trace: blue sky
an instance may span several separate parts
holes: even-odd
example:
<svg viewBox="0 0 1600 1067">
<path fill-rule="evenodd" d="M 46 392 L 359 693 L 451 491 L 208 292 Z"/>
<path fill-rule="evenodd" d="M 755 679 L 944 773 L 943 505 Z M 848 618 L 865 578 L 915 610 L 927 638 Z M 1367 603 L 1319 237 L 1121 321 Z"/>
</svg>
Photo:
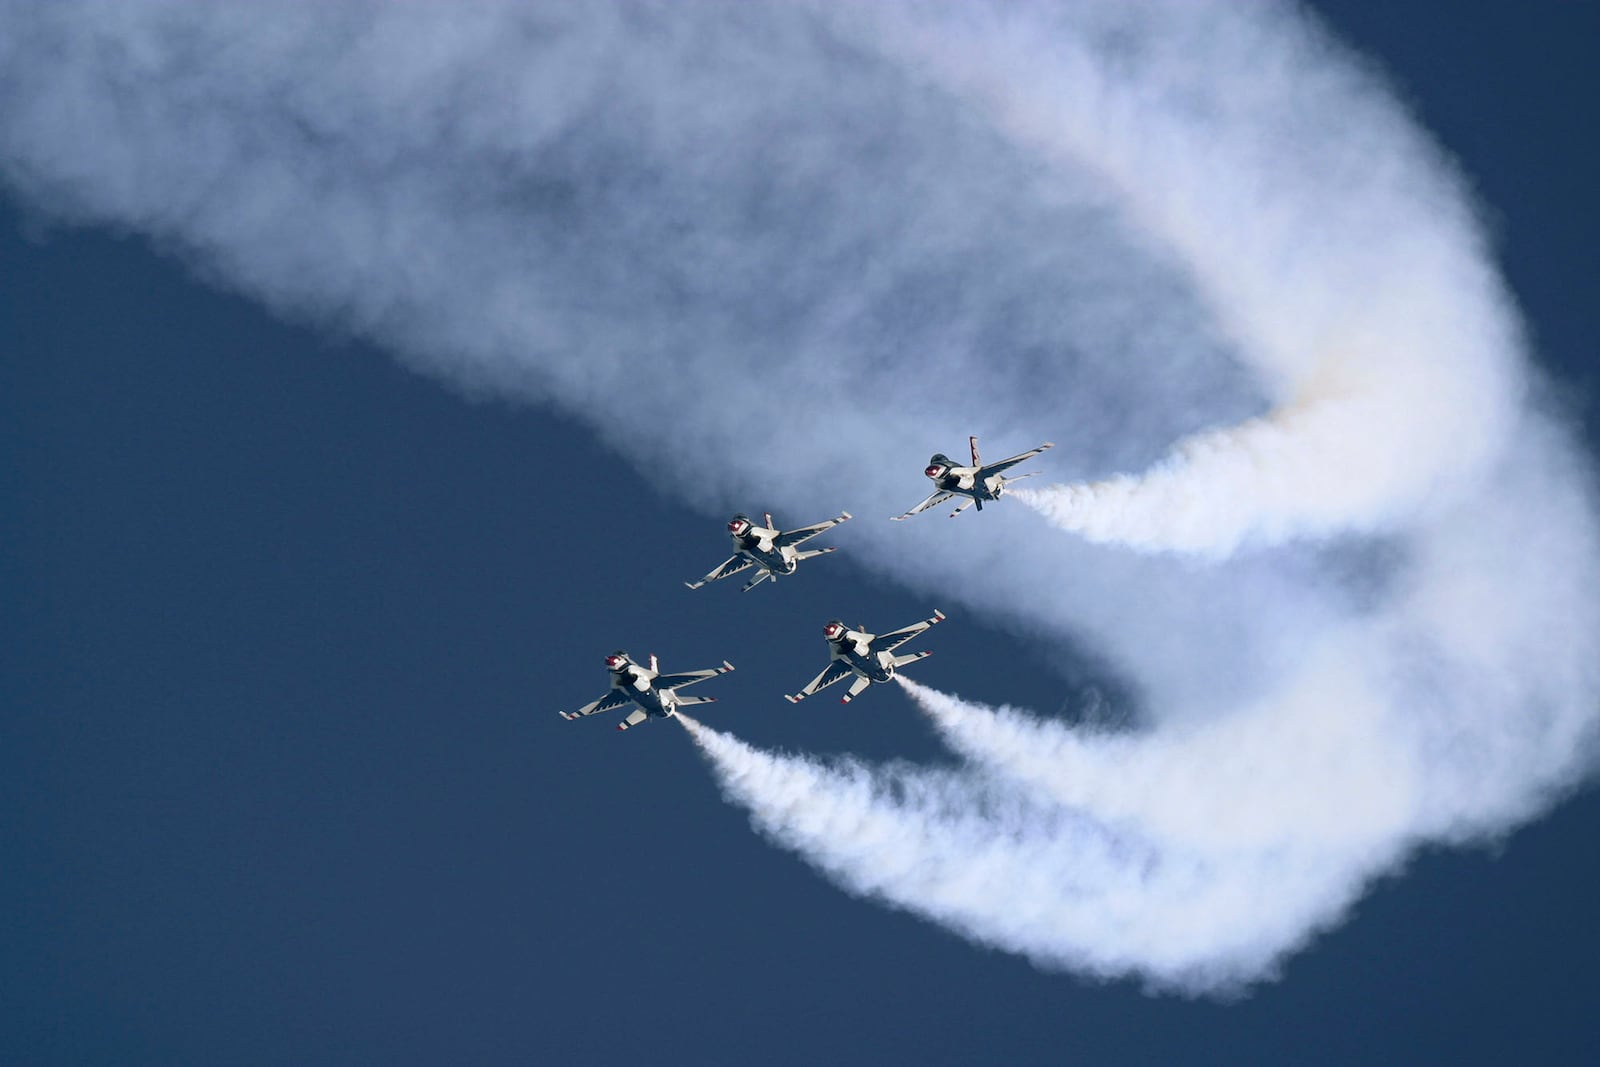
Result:
<svg viewBox="0 0 1600 1067">
<path fill-rule="evenodd" d="M 1106 681 L 993 618 L 911 589 L 841 551 L 774 590 L 682 589 L 724 554 L 721 510 L 687 507 L 585 427 L 552 410 L 447 390 L 377 349 L 213 288 L 135 233 L 57 225 L 13 198 L 4 225 L 4 376 L 5 690 L 1 1053 L 10 1062 L 608 1062 L 632 1055 L 670 1062 L 1330 1062 L 1413 1060 L 1585 1062 L 1593 1057 L 1595 838 L 1600 812 L 1591 789 L 1490 849 L 1424 850 L 1245 1000 L 1193 1000 L 1048 972 L 851 895 L 753 834 L 676 727 L 660 723 L 619 738 L 604 722 L 563 723 L 550 712 L 597 696 L 611 647 L 658 653 L 672 670 L 735 661 L 706 720 L 764 746 L 943 764 L 952 760 L 902 694 L 877 690 L 849 708 L 779 702 L 822 665 L 821 621 L 837 615 L 889 628 L 946 608 L 918 680 L 1053 713 Z M 1444 22 L 1425 4 L 1320 8 L 1342 36 L 1383 65 L 1489 206 L 1505 272 L 1534 332 L 1535 351 L 1593 443 L 1594 170 L 1581 113 L 1594 15 L 1554 6 L 1537 18 L 1471 5 Z M 655 396 L 618 397 L 625 419 L 672 418 Z M 915 442 L 900 509 L 922 492 L 914 467 L 939 442 Z M 866 523 L 880 502 L 840 500 Z"/>
</svg>

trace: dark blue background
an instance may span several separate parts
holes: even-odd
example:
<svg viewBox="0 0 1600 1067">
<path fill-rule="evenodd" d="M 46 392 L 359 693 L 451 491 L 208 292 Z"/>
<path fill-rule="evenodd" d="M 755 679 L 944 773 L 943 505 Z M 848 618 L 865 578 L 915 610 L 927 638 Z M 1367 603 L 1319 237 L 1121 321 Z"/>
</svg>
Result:
<svg viewBox="0 0 1600 1067">
<path fill-rule="evenodd" d="M 1493 850 L 1425 853 L 1363 900 L 1355 915 L 1241 1003 L 1190 1002 L 1048 973 L 845 894 L 752 834 L 671 723 L 620 736 L 603 720 L 564 724 L 552 712 L 599 695 L 602 655 L 619 644 L 680 670 L 734 660 L 704 718 L 765 746 L 947 759 L 901 694 L 792 708 L 777 698 L 821 667 L 826 617 L 898 626 L 937 606 L 857 571 L 843 551 L 775 589 L 681 588 L 724 555 L 723 519 L 685 512 L 556 413 L 464 400 L 375 352 L 276 322 L 248 302 L 208 290 L 138 240 L 48 228 L 9 204 L 0 226 L 0 540 L 0 1062 L 15 1063 L 683 1062 L 1583 1063 L 1600 1061 L 1600 925 L 1600 799 L 1590 790 Z M 1378 58 L 1480 185 L 1539 349 L 1595 440 L 1596 163 L 1592 126 L 1594 7 L 1350 3 L 1325 7 L 1342 35 Z M 1009 640 L 954 611 L 917 678 L 954 686 L 968 666 L 1016 654 Z M 982 695 L 1051 710 L 1062 702 L 1053 678 L 996 674 Z"/>
</svg>

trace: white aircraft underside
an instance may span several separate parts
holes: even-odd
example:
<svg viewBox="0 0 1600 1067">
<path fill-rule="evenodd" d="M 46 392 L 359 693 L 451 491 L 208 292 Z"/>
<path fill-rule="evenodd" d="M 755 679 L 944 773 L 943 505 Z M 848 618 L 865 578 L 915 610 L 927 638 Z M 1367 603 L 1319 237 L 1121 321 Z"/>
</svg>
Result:
<svg viewBox="0 0 1600 1067">
<path fill-rule="evenodd" d="M 980 462 L 977 437 L 969 437 L 972 461 L 970 466 L 957 466 L 942 453 L 934 453 L 923 473 L 936 485 L 935 491 L 922 501 L 901 515 L 893 517 L 895 521 L 900 521 L 959 496 L 968 498 L 956 507 L 949 515 L 952 519 L 975 503 L 981 512 L 984 501 L 994 501 L 1003 496 L 1007 483 L 1033 476 L 1039 472 L 1007 478 L 1002 472 L 1053 447 L 1053 443 L 1047 442 L 1038 447 L 996 463 L 984 465 Z"/>
<path fill-rule="evenodd" d="M 727 526 L 736 553 L 697 581 L 684 583 L 688 588 L 694 589 L 755 567 L 758 571 L 743 587 L 742 591 L 748 591 L 764 581 L 794 574 L 800 561 L 836 551 L 835 547 L 801 551 L 800 546 L 821 533 L 853 517 L 848 512 L 842 512 L 837 518 L 788 531 L 779 531 L 773 522 L 771 513 L 765 513 L 765 526 L 756 526 L 746 515 L 735 515 Z"/>
<path fill-rule="evenodd" d="M 784 697 L 794 704 L 852 675 L 856 676 L 840 703 L 849 703 L 873 684 L 890 681 L 898 668 L 932 654 L 930 650 L 897 656 L 893 650 L 946 618 L 938 609 L 931 617 L 901 629 L 877 636 L 862 629 L 852 630 L 836 619 L 825 624 L 824 635 L 830 645 L 830 662 L 815 678 L 796 694 Z"/>
<path fill-rule="evenodd" d="M 652 717 L 671 717 L 682 707 L 715 702 L 715 697 L 680 696 L 677 690 L 704 680 L 733 671 L 735 667 L 726 661 L 719 667 L 672 674 L 660 674 L 656 655 L 650 655 L 648 668 L 632 660 L 626 652 L 618 650 L 606 658 L 606 665 L 612 676 L 612 689 L 600 698 L 572 712 L 558 712 L 562 717 L 569 720 L 617 709 L 631 703 L 637 707 L 617 725 L 617 730 L 626 730 Z"/>
</svg>

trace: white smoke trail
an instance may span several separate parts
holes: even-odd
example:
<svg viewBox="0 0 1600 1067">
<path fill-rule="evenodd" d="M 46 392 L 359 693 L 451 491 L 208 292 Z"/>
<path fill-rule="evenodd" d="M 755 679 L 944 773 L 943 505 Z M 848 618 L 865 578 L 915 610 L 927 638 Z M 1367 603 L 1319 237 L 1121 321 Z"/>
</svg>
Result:
<svg viewBox="0 0 1600 1067">
<path fill-rule="evenodd" d="M 1473 839 L 1532 816 L 1590 767 L 1600 689 L 1599 550 L 1585 458 L 1530 402 L 1522 334 L 1459 179 L 1377 80 L 1292 7 L 1211 2 L 780 4 L 287 3 L 271 7 L 177 0 L 0 0 L 0 179 L 39 211 L 144 233 L 206 275 L 289 314 L 364 334 L 461 387 L 563 406 L 655 475 L 714 472 L 674 487 L 708 509 L 756 492 L 792 513 L 907 505 L 925 453 L 980 431 L 990 456 L 1052 438 L 1066 487 L 1017 494 L 1081 537 L 1042 538 L 1029 511 L 1001 506 L 974 523 L 851 524 L 857 558 L 1049 639 L 1077 639 L 1139 698 L 1145 721 L 1129 735 L 1090 734 L 913 690 L 972 769 L 938 774 L 791 760 L 696 730 L 726 787 L 763 828 L 846 883 L 1044 963 L 1198 989 L 1259 978 L 1420 841 Z M 671 418 L 612 419 L 616 398 L 641 396 Z"/>
<path fill-rule="evenodd" d="M 829 766 L 814 760 L 764 752 L 679 715 L 709 760 L 728 799 L 749 809 L 757 829 L 802 854 L 850 889 L 934 919 L 981 943 L 1024 954 L 1037 963 L 1105 977 L 1145 974 L 1154 988 L 1225 992 L 1268 973 L 1281 956 L 1334 919 L 1356 892 L 1343 864 L 1371 872 L 1392 858 L 1393 843 L 1363 850 L 1354 846 L 1338 860 L 1295 844 L 1206 850 L 1153 835 L 1141 826 L 1104 822 L 983 774 L 870 768 L 848 761 Z"/>
<path fill-rule="evenodd" d="M 1519 330 L 1457 179 L 1374 84 L 1328 54 L 1327 42 L 1293 22 L 1221 16 L 1208 5 L 1154 4 L 1151 25 L 1116 4 L 1081 3 L 1053 16 L 1073 31 L 1067 36 L 1040 34 L 1037 19 L 979 7 L 958 13 L 959 36 L 933 18 L 910 30 L 886 18 L 888 48 L 940 73 L 1021 142 L 1056 160 L 1086 162 L 1114 189 L 1122 210 L 1179 258 L 1240 358 L 1257 372 L 1273 407 L 1265 415 L 1187 437 L 1148 473 L 1018 493 L 1055 523 L 1095 541 L 1223 555 L 1245 539 L 1268 542 L 1327 531 L 1380 529 L 1413 519 L 1424 500 L 1470 484 L 1506 441 L 1522 394 Z M 1331 119 L 1361 132 L 1349 137 L 1326 125 Z"/>
</svg>

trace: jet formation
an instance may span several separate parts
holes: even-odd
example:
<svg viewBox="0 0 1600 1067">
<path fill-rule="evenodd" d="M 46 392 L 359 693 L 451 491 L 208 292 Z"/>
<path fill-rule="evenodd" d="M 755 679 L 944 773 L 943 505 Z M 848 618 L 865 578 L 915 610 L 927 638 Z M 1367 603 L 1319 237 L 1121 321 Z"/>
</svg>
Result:
<svg viewBox="0 0 1600 1067">
<path fill-rule="evenodd" d="M 931 617 L 883 634 L 873 634 L 863 625 L 852 629 L 837 618 L 826 623 L 823 632 L 831 653 L 828 665 L 799 692 L 784 697 L 794 704 L 854 674 L 854 679 L 840 702 L 849 703 L 873 685 L 891 681 L 898 669 L 932 654 L 929 650 L 897 656 L 895 650 L 946 618 L 938 609 Z M 735 669 L 725 659 L 720 667 L 662 675 L 655 655 L 648 656 L 648 667 L 619 650 L 604 658 L 612 683 L 606 694 L 574 711 L 558 713 L 568 720 L 635 705 L 616 728 L 624 731 L 651 718 L 670 718 L 682 707 L 714 702 L 714 697 L 681 696 L 678 690 Z M 835 547 L 800 550 L 804 543 L 852 517 L 846 510 L 833 519 L 783 532 L 766 512 L 759 527 L 745 514 L 736 514 L 726 525 L 735 553 L 699 580 L 684 583 L 692 590 L 754 568 L 757 572 L 742 586 L 745 593 L 764 582 L 794 575 L 801 561 L 834 552 Z M 934 493 L 894 520 L 899 521 L 959 496 L 967 498 L 949 514 L 953 518 L 974 504 L 980 512 L 984 503 L 999 500 L 1009 483 L 1030 475 L 1005 477 L 1004 471 L 1053 447 L 1051 442 L 988 466 L 981 463 L 976 436 L 970 437 L 971 465 L 959 466 L 942 453 L 934 453 L 923 473 L 936 485 Z"/>
</svg>

